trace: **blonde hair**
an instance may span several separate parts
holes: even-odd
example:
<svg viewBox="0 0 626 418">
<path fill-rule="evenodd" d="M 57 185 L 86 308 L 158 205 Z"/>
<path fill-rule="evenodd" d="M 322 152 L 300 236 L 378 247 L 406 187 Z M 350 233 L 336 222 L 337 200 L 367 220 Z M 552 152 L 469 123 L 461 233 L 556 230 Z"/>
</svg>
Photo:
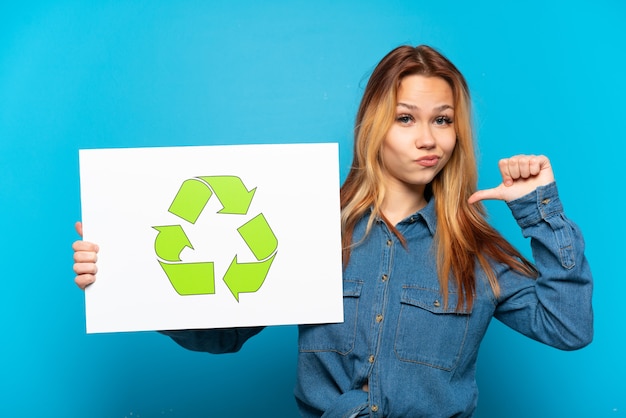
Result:
<svg viewBox="0 0 626 418">
<path fill-rule="evenodd" d="M 358 221 L 371 209 L 366 230 L 369 232 L 376 217 L 382 218 L 404 244 L 404 239 L 394 226 L 388 222 L 380 209 L 386 192 L 381 180 L 382 174 L 381 150 L 383 141 L 394 120 L 396 112 L 398 87 L 404 77 L 416 74 L 431 77 L 440 77 L 449 84 L 453 92 L 455 113 L 454 124 L 457 140 L 454 151 L 446 165 L 426 189 L 427 198 L 434 195 L 438 222 L 435 237 L 437 264 L 440 286 L 446 305 L 450 289 L 450 281 L 458 293 L 457 309 L 472 306 L 476 286 L 475 267 L 477 261 L 485 272 L 494 294 L 499 295 L 499 285 L 490 261 L 500 262 L 525 275 L 536 277 L 536 269 L 486 221 L 484 208 L 481 203 L 467 204 L 468 197 L 477 189 L 477 166 L 475 154 L 470 95 L 465 78 L 449 60 L 429 46 L 422 45 L 417 47 L 400 46 L 385 56 L 375 68 L 367 84 L 356 118 L 354 138 L 353 164 L 341 189 L 341 213 L 344 266 L 348 263 L 353 245 L 353 231 Z"/>
</svg>

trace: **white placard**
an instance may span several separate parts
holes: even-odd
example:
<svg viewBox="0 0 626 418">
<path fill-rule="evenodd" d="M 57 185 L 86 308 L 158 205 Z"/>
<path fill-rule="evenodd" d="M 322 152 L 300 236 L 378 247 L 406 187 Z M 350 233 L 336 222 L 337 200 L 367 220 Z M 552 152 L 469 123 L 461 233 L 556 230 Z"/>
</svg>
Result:
<svg viewBox="0 0 626 418">
<path fill-rule="evenodd" d="M 87 333 L 234 327 L 243 326 L 341 322 L 343 317 L 339 192 L 338 145 L 333 143 L 110 149 L 79 150 L 82 215 L 84 239 L 100 245 L 97 281 L 85 290 Z"/>
</svg>

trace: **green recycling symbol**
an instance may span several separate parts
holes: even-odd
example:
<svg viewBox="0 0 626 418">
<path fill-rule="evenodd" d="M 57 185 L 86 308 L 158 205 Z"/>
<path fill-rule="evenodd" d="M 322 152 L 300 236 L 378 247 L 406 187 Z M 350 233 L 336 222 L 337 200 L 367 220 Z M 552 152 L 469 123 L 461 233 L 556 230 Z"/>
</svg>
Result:
<svg viewBox="0 0 626 418">
<path fill-rule="evenodd" d="M 194 225 L 213 194 L 223 206 L 217 213 L 221 215 L 246 215 L 257 188 L 248 191 L 240 178 L 235 176 L 205 176 L 184 180 L 168 211 L 183 220 Z M 176 292 L 181 295 L 196 295 L 215 294 L 214 261 L 182 263 L 180 256 L 185 247 L 194 249 L 181 225 L 177 225 L 153 226 L 158 231 L 154 246 L 158 261 Z M 240 263 L 236 254 L 222 279 L 238 302 L 240 293 L 250 293 L 258 291 L 264 282 L 277 252 L 278 241 L 262 212 L 236 229 L 256 259 L 256 262 Z"/>
</svg>

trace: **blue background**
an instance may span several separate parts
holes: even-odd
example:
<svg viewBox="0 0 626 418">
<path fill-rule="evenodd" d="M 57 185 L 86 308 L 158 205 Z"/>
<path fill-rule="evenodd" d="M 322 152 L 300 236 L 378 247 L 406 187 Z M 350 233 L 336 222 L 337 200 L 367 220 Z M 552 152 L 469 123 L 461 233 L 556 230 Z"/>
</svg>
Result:
<svg viewBox="0 0 626 418">
<path fill-rule="evenodd" d="M 517 153 L 545 153 L 551 158 L 568 215 L 583 228 L 595 277 L 596 337 L 590 346 L 578 352 L 561 352 L 526 339 L 494 322 L 481 349 L 478 377 L 481 394 L 477 417 L 626 417 L 625 293 L 622 195 L 625 146 L 624 130 L 626 7 L 621 0 L 527 2 L 336 1 L 54 1 L 4 1 L 0 7 L 0 147 L 1 297 L 0 414 L 9 417 L 192 417 L 297 416 L 292 394 L 297 350 L 295 326 L 268 328 L 236 354 L 216 356 L 184 350 L 157 333 L 85 334 L 83 293 L 73 284 L 71 243 L 77 238 L 72 224 L 80 218 L 78 148 L 339 141 L 342 177 L 350 165 L 352 123 L 367 77 L 379 59 L 398 44 L 432 44 L 449 57 L 466 76 L 472 90 L 480 152 L 480 185 L 488 188 L 498 183 L 497 159 Z M 491 221 L 525 253 L 528 248 L 502 202 L 489 202 Z"/>
</svg>

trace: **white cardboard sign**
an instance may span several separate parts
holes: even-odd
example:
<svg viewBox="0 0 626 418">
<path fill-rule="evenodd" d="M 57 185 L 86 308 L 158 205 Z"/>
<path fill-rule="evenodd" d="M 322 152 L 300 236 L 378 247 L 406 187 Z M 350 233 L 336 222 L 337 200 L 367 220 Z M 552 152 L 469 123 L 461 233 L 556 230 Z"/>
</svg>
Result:
<svg viewBox="0 0 626 418">
<path fill-rule="evenodd" d="M 100 245 L 97 281 L 85 290 L 87 333 L 210 328 L 290 324 L 342 322 L 343 318 L 339 193 L 338 146 L 333 143 L 309 144 L 245 145 L 79 150 L 82 216 L 84 239 Z"/>
</svg>

